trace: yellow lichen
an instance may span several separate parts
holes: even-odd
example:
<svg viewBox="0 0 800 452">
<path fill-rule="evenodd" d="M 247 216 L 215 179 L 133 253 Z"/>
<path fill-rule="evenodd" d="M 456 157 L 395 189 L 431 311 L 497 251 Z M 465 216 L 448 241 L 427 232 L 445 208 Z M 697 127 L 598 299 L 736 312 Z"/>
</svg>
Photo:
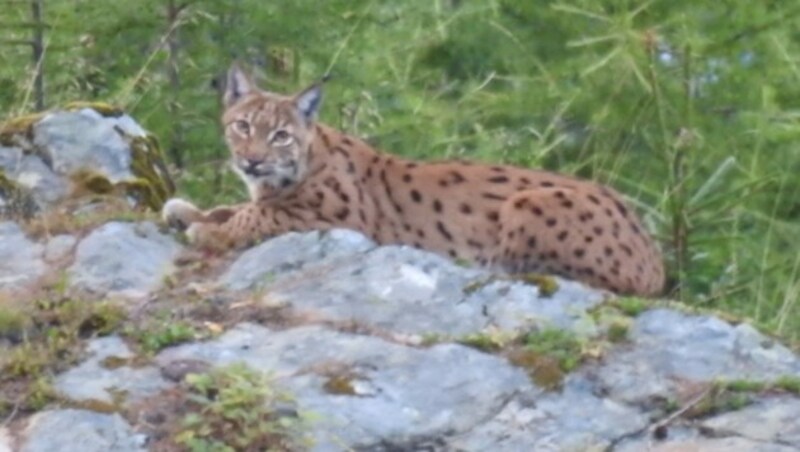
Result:
<svg viewBox="0 0 800 452">
<path fill-rule="evenodd" d="M 557 281 L 554 277 L 547 275 L 532 273 L 528 273 L 526 274 L 514 275 L 513 279 L 515 279 L 525 283 L 537 286 L 542 297 L 549 297 L 559 290 L 559 286 Z"/>
<path fill-rule="evenodd" d="M 143 137 L 135 137 L 130 140 L 132 159 L 131 167 L 134 174 L 139 178 L 135 181 L 130 181 L 126 183 L 132 192 L 137 193 L 141 203 L 158 212 L 166 201 L 175 191 L 175 186 L 166 167 L 164 155 L 159 143 L 155 136 L 147 135 Z"/>
<path fill-rule="evenodd" d="M 496 275 L 492 275 L 486 278 L 472 282 L 462 289 L 465 294 L 469 295 L 482 289 L 486 286 L 497 281 L 517 281 L 537 286 L 542 297 L 549 297 L 559 290 L 559 286 L 557 280 L 552 276 L 533 273 L 525 273 L 521 274 L 515 274 L 507 276 Z"/>
<path fill-rule="evenodd" d="M 332 376 L 324 383 L 323 388 L 327 393 L 335 395 L 357 395 L 356 391 L 353 385 L 353 376 L 348 374 L 344 375 L 338 375 Z"/>
<path fill-rule="evenodd" d="M 12 118 L 0 124 L 0 145 L 7 146 L 16 146 L 20 144 L 19 137 L 23 136 L 29 141 L 32 135 L 32 126 L 38 122 L 44 115 L 44 113 L 35 113 Z"/>
<path fill-rule="evenodd" d="M 87 108 L 95 111 L 105 117 L 118 117 L 123 115 L 124 111 L 119 107 L 107 103 L 101 102 L 77 101 L 68 103 L 64 106 L 64 110 L 71 111 L 79 110 Z"/>
</svg>

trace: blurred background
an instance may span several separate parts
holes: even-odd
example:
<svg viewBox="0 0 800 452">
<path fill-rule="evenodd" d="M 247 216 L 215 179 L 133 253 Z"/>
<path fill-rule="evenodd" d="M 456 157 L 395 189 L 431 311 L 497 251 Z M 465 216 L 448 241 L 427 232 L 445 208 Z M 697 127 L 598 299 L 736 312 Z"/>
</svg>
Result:
<svg viewBox="0 0 800 452">
<path fill-rule="evenodd" d="M 177 176 L 180 192 L 203 206 L 247 199 L 242 184 L 228 171 L 219 123 L 219 79 L 234 58 L 247 62 L 264 88 L 285 93 L 297 91 L 330 72 L 321 119 L 393 153 L 424 159 L 460 157 L 556 170 L 608 183 L 628 195 L 659 240 L 668 257 L 671 296 L 705 308 L 719 309 L 751 318 L 767 330 L 793 340 L 800 339 L 800 107 L 800 2 L 781 0 L 650 0 L 129 0 L 0 0 L 0 118 L 4 119 L 81 100 L 106 102 L 123 107 L 158 137 Z"/>
</svg>

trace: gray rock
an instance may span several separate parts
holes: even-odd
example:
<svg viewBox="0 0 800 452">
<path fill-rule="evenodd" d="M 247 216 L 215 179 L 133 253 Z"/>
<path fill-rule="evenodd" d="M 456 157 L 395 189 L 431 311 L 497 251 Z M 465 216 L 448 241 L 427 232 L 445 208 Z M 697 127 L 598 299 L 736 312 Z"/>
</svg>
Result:
<svg viewBox="0 0 800 452">
<path fill-rule="evenodd" d="M 681 385 L 687 382 L 710 382 L 720 378 L 771 381 L 782 375 L 800 375 L 800 359 L 785 347 L 760 334 L 747 324 L 735 326 L 714 317 L 690 315 L 668 309 L 656 309 L 642 314 L 636 320 L 630 334 L 633 347 L 622 347 L 612 352 L 606 359 L 606 364 L 590 371 L 602 387 L 612 398 L 632 403 L 644 403 L 654 397 L 672 397 Z"/>
<path fill-rule="evenodd" d="M 68 257 L 72 252 L 78 240 L 73 235 L 61 234 L 51 238 L 46 242 L 44 252 L 44 259 L 48 262 L 57 262 Z"/>
<path fill-rule="evenodd" d="M 21 149 L 0 147 L 0 172 L 20 186 L 31 191 L 36 200 L 45 204 L 51 204 L 67 195 L 70 188 L 68 181 L 57 174 L 38 156 L 23 153 Z"/>
<path fill-rule="evenodd" d="M 105 117 L 89 108 L 76 111 L 51 113 L 47 115 L 33 126 L 34 135 L 33 144 L 44 153 L 42 157 L 57 174 L 72 174 L 81 169 L 87 169 L 104 175 L 113 183 L 135 178 L 130 169 L 132 159 L 129 145 L 117 128 L 129 136 L 145 136 L 146 132 L 128 117 Z"/>
<path fill-rule="evenodd" d="M 737 437 L 713 438 L 698 437 L 690 439 L 683 439 L 671 441 L 644 440 L 627 443 L 613 450 L 617 452 L 639 452 L 643 451 L 654 452 L 796 452 L 799 448 L 790 446 L 771 443 L 765 443 Z"/>
<path fill-rule="evenodd" d="M 136 434 L 122 417 L 117 414 L 103 414 L 85 410 L 65 409 L 37 413 L 29 419 L 28 424 L 22 435 L 22 452 L 131 452 L 146 451 L 144 444 L 147 438 L 143 435 Z"/>
<path fill-rule="evenodd" d="M 513 330 L 539 324 L 568 328 L 573 327 L 585 317 L 585 311 L 604 300 L 604 295 L 575 282 L 558 280 L 559 290 L 550 297 L 540 296 L 537 286 L 502 280 L 491 282 L 492 275 L 487 271 L 457 266 L 449 260 L 430 253 L 403 246 L 387 246 L 376 248 L 358 232 L 339 230 L 328 233 L 288 234 L 269 241 L 244 253 L 221 278 L 221 286 L 237 289 L 258 287 L 266 290 L 269 301 L 288 304 L 301 311 L 312 311 L 334 320 L 352 320 L 404 334 L 433 334 L 457 336 L 480 331 L 490 326 Z"/>
<path fill-rule="evenodd" d="M 18 167 L 22 157 L 22 150 L 16 147 L 8 147 L 0 145 L 0 169 L 4 173 L 13 172 Z"/>
<path fill-rule="evenodd" d="M 525 373 L 500 359 L 462 346 L 449 344 L 420 349 L 394 344 L 375 337 L 340 333 L 319 327 L 301 327 L 276 333 L 256 325 L 242 324 L 213 341 L 179 346 L 162 352 L 156 359 L 162 366 L 179 359 L 197 359 L 220 365 L 241 361 L 256 369 L 276 375 L 283 386 L 296 396 L 300 409 L 318 414 L 324 420 L 316 425 L 317 450 L 341 450 L 342 445 L 353 447 L 366 447 L 378 444 L 401 444 L 412 440 L 467 430 L 496 413 L 519 391 L 535 392 Z M 328 379 L 325 375 L 325 368 L 345 369 L 352 379 L 353 394 L 331 394 L 323 388 Z"/>
<path fill-rule="evenodd" d="M 489 320 L 482 315 L 483 304 L 479 302 L 471 303 L 465 289 L 471 282 L 484 275 L 480 271 L 457 267 L 439 256 L 406 247 L 391 246 L 379 248 L 346 261 L 341 260 L 331 265 L 324 263 L 308 266 L 301 271 L 278 277 L 268 288 L 268 300 L 286 303 L 301 311 L 312 311 L 336 320 L 353 320 L 397 332 L 410 333 L 464 334 L 482 329 Z"/>
<path fill-rule="evenodd" d="M 3 427 L 0 427 L 0 452 L 12 452 L 12 439 L 7 429 Z"/>
<path fill-rule="evenodd" d="M 231 290 L 257 289 L 269 284 L 277 275 L 298 270 L 306 266 L 320 263 L 331 265 L 343 258 L 352 258 L 375 246 L 370 240 L 361 234 L 350 230 L 337 229 L 326 232 L 290 233 L 269 240 L 244 252 L 229 268 L 220 281 L 223 286 Z"/>
<path fill-rule="evenodd" d="M 153 366 L 136 367 L 125 363 L 110 363 L 110 359 L 123 361 L 134 356 L 122 339 L 116 336 L 92 340 L 87 347 L 90 356 L 87 360 L 57 377 L 53 386 L 63 396 L 74 401 L 88 401 L 93 400 L 108 403 L 118 403 L 121 395 L 126 402 L 137 401 L 172 386 L 162 378 L 158 369 Z"/>
<path fill-rule="evenodd" d="M 43 250 L 42 246 L 28 239 L 17 223 L 9 222 L 0 222 L 0 292 L 9 292 L 25 288 L 44 275 L 47 268 L 42 258 Z"/>
<path fill-rule="evenodd" d="M 448 450 L 469 451 L 594 451 L 607 450 L 616 439 L 636 432 L 648 425 L 648 417 L 632 407 L 593 395 L 593 388 L 578 381 L 567 383 L 562 393 L 548 393 L 538 398 L 518 398 L 508 405 L 495 417 L 464 435 L 458 436 L 450 441 Z"/>
<path fill-rule="evenodd" d="M 173 261 L 181 249 L 180 245 L 169 236 L 160 233 L 153 223 L 132 223 L 112 222 L 104 225 L 95 230 L 78 244 L 75 261 L 68 270 L 70 286 L 99 294 L 129 297 L 142 297 L 159 288 L 165 278 L 173 272 Z"/>
<path fill-rule="evenodd" d="M 715 436 L 738 436 L 759 442 L 768 442 L 787 445 L 792 445 L 800 449 L 800 398 L 778 397 L 761 400 L 740 410 L 722 414 L 703 421 L 701 425 Z"/>
<path fill-rule="evenodd" d="M 603 302 L 608 296 L 603 292 L 588 287 L 580 283 L 559 278 L 554 278 L 558 286 L 558 290 L 550 296 L 541 295 L 537 287 L 529 284 L 513 283 L 506 281 L 495 282 L 485 286 L 471 295 L 469 302 L 483 305 L 489 324 L 505 330 L 515 330 L 524 329 L 531 325 L 536 325 L 571 330 L 582 336 L 589 336 L 597 333 L 594 322 L 588 321 L 587 311 Z"/>
</svg>

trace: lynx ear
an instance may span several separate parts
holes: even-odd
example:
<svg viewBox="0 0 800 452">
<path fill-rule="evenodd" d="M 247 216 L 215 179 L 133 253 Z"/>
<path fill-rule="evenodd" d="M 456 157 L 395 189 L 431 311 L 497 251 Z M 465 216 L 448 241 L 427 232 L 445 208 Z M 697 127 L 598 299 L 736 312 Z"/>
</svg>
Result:
<svg viewBox="0 0 800 452">
<path fill-rule="evenodd" d="M 234 62 L 228 71 L 226 85 L 223 98 L 224 103 L 226 107 L 230 107 L 246 95 L 256 89 L 255 85 L 250 78 L 241 68 L 238 63 Z"/>
<path fill-rule="evenodd" d="M 302 117 L 308 122 L 313 122 L 317 117 L 322 98 L 322 94 L 321 83 L 316 83 L 295 96 L 294 101 L 297 108 Z"/>
</svg>

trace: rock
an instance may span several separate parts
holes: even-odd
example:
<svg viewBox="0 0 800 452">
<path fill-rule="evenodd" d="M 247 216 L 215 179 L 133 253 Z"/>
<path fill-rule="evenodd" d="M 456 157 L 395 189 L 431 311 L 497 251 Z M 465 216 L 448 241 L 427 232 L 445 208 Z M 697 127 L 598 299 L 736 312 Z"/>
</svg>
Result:
<svg viewBox="0 0 800 452">
<path fill-rule="evenodd" d="M 111 336 L 92 340 L 86 348 L 91 357 L 79 365 L 58 376 L 54 383 L 55 389 L 63 396 L 72 401 L 97 401 L 109 404 L 116 404 L 122 402 L 134 402 L 154 394 L 171 386 L 168 382 L 161 378 L 159 370 L 153 366 L 142 366 L 130 361 L 135 356 L 118 336 Z"/>
<path fill-rule="evenodd" d="M 735 326 L 714 317 L 691 315 L 667 309 L 656 309 L 644 313 L 637 318 L 630 332 L 631 346 L 617 349 L 606 358 L 606 364 L 591 371 L 604 392 L 614 399 L 636 404 L 643 403 L 655 397 L 670 398 L 674 396 L 682 384 L 689 382 L 709 382 L 719 379 L 746 379 L 764 381 L 771 381 L 783 375 L 800 375 L 800 359 L 785 347 L 762 335 L 746 324 Z"/>
<path fill-rule="evenodd" d="M 68 257 L 72 252 L 78 240 L 74 236 L 66 234 L 60 234 L 49 239 L 45 245 L 44 258 L 48 263 L 52 263 L 60 261 Z"/>
<path fill-rule="evenodd" d="M 465 268 L 430 253 L 403 246 L 376 246 L 359 232 L 339 231 L 286 234 L 244 252 L 211 284 L 216 287 L 204 306 L 171 304 L 186 292 L 165 290 L 156 301 L 180 314 L 188 312 L 194 325 L 207 320 L 208 331 L 219 336 L 166 349 L 145 364 L 116 336 L 90 340 L 87 360 L 54 378 L 56 392 L 83 407 L 128 409 L 134 426 L 127 425 L 119 416 L 76 410 L 47 411 L 27 420 L 18 417 L 8 429 L 16 435 L 28 420 L 30 424 L 17 439 L 28 450 L 116 450 L 143 450 L 144 438 L 133 431 L 150 431 L 157 446 L 174 430 L 172 422 L 180 422 L 184 376 L 239 361 L 271 377 L 276 390 L 294 396 L 294 402 L 274 407 L 279 416 L 309 415 L 311 435 L 317 442 L 314 451 L 364 450 L 377 452 L 398 450 L 462 451 L 707 451 L 722 450 L 790 451 L 800 446 L 800 397 L 773 389 L 739 394 L 753 405 L 719 404 L 702 416 L 671 418 L 664 439 L 655 440 L 653 428 L 669 416 L 667 407 L 680 406 L 720 379 L 771 382 L 783 376 L 800 377 L 800 357 L 747 324 L 734 325 L 713 316 L 692 314 L 673 309 L 655 308 L 633 317 L 618 318 L 609 307 L 594 311 L 608 295 L 559 278 L 555 293 L 476 268 Z M 160 289 L 182 247 L 150 223 L 111 223 L 101 226 L 75 245 L 73 236 L 55 236 L 43 245 L 30 242 L 15 223 L 0 223 L 0 275 L 34 279 L 44 271 L 44 261 L 65 262 L 76 248 L 68 279 L 70 286 L 108 296 L 144 296 Z M 584 356 L 584 362 L 565 376 L 558 390 L 545 391 L 506 358 L 511 349 L 491 354 L 456 344 L 465 335 L 480 332 L 510 337 L 535 325 L 565 330 L 579 340 L 580 350 L 558 350 Z M 611 320 L 625 322 L 626 334 L 613 342 L 601 333 Z M 200 283 L 210 272 L 181 272 L 180 287 Z M 248 323 L 230 324 L 251 314 L 282 329 L 278 330 Z M 436 338 L 437 346 L 415 347 L 428 333 Z M 263 297 L 264 310 L 250 302 L 254 292 Z M 269 317 L 277 301 L 281 315 Z M 7 442 L 0 427 L 0 452 Z M 226 310 L 245 309 L 228 318 Z"/>
<path fill-rule="evenodd" d="M 128 116 L 106 117 L 91 109 L 86 108 L 70 112 L 59 112 L 48 114 L 33 125 L 33 145 L 42 150 L 42 159 L 47 162 L 54 172 L 61 174 L 73 174 L 81 170 L 88 170 L 105 175 L 112 184 L 125 180 L 130 180 L 134 177 L 131 167 L 133 158 L 126 137 L 146 137 L 146 132 Z"/>
<path fill-rule="evenodd" d="M 28 239 L 23 231 L 15 222 L 0 222 L 0 293 L 15 291 L 27 287 L 45 274 L 47 267 L 42 259 L 43 251 L 43 246 Z"/>
<path fill-rule="evenodd" d="M 255 369 L 276 375 L 284 387 L 297 398 L 298 409 L 315 413 L 325 420 L 316 427 L 317 450 L 341 450 L 342 444 L 355 448 L 404 443 L 413 440 L 467 430 L 497 412 L 519 391 L 536 392 L 524 372 L 495 357 L 459 345 L 447 344 L 421 349 L 394 344 L 375 337 L 341 333 L 314 326 L 276 332 L 251 324 L 241 324 L 217 339 L 203 343 L 187 344 L 163 351 L 155 358 L 162 366 L 174 360 L 191 359 L 202 360 L 218 365 L 243 362 Z M 335 375 L 345 378 L 348 388 L 340 393 L 326 389 L 326 383 Z"/>
<path fill-rule="evenodd" d="M 706 420 L 701 423 L 707 434 L 720 437 L 734 435 L 758 442 L 791 445 L 800 449 L 800 399 L 787 397 L 776 397 L 761 400 L 740 410 L 721 414 Z"/>
<path fill-rule="evenodd" d="M 585 311 L 603 301 L 605 295 L 577 283 L 557 279 L 559 289 L 551 296 L 541 296 L 536 286 L 501 279 L 493 282 L 491 272 L 461 267 L 446 259 L 430 253 L 403 246 L 386 246 L 377 248 L 365 237 L 353 231 L 336 230 L 325 235 L 317 232 L 288 234 L 271 240 L 242 254 L 220 279 L 220 286 L 233 289 L 258 288 L 265 290 L 270 303 L 284 303 L 302 311 L 312 311 L 333 320 L 351 320 L 403 334 L 463 335 L 480 331 L 491 325 L 510 330 L 522 329 L 536 324 L 568 328 L 585 318 Z"/>
<path fill-rule="evenodd" d="M 31 192 L 36 200 L 44 204 L 51 204 L 63 198 L 69 194 L 70 186 L 69 182 L 57 174 L 38 156 L 25 153 L 19 148 L 0 147 L 0 170 L 10 179 Z"/>
<path fill-rule="evenodd" d="M 638 452 L 642 451 L 655 452 L 795 452 L 799 449 L 795 447 L 777 444 L 764 443 L 736 437 L 718 438 L 697 438 L 663 442 L 652 440 L 626 444 L 613 450 L 620 452 Z"/>
<path fill-rule="evenodd" d="M 48 208 L 71 195 L 85 192 L 107 194 L 114 193 L 125 194 L 132 204 L 158 210 L 175 189 L 166 169 L 162 153 L 154 139 L 129 116 L 108 106 L 76 104 L 63 109 L 11 120 L 0 126 L 0 174 L 5 182 L 0 191 L 7 214 L 14 215 L 10 196 L 31 198 L 39 210 Z"/>
<path fill-rule="evenodd" d="M 180 245 L 169 236 L 160 233 L 153 223 L 132 223 L 112 222 L 99 227 L 78 244 L 74 264 L 68 269 L 69 281 L 72 287 L 100 294 L 128 297 L 141 297 L 159 288 L 165 278 L 173 272 L 173 261 L 181 249 Z"/>
<path fill-rule="evenodd" d="M 221 278 L 220 282 L 223 287 L 233 290 L 258 289 L 269 283 L 277 275 L 298 270 L 308 265 L 324 263 L 329 265 L 340 260 L 337 258 L 354 256 L 374 247 L 374 243 L 358 232 L 342 229 L 325 232 L 289 233 L 269 240 L 242 253 Z"/>
<path fill-rule="evenodd" d="M 3 427 L 0 427 L 0 452 L 12 452 L 12 440 L 7 429 Z"/>
<path fill-rule="evenodd" d="M 21 452 L 131 452 L 145 451 L 146 437 L 135 433 L 127 422 L 119 414 L 103 414 L 90 411 L 73 409 L 64 409 L 37 413 L 29 419 L 28 424 L 22 435 Z"/>
<path fill-rule="evenodd" d="M 594 394 L 592 387 L 574 381 L 566 385 L 561 393 L 547 393 L 538 398 L 518 398 L 511 402 L 495 417 L 466 434 L 452 439 L 447 450 L 470 451 L 594 451 L 609 450 L 614 440 L 636 432 L 648 425 L 648 417 L 637 409 L 608 399 L 601 398 Z"/>
</svg>

